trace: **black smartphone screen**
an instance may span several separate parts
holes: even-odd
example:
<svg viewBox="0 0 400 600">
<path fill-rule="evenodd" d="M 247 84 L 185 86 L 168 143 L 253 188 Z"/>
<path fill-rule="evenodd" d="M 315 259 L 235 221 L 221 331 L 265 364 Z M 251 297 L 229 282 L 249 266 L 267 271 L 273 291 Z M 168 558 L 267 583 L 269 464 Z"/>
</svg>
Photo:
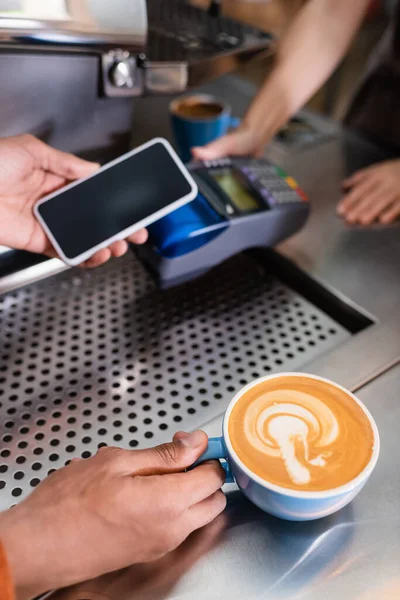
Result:
<svg viewBox="0 0 400 600">
<path fill-rule="evenodd" d="M 67 258 L 72 259 L 178 200 L 191 193 L 192 187 L 162 142 L 156 142 L 140 152 L 111 166 L 38 206 L 39 213 Z"/>
</svg>

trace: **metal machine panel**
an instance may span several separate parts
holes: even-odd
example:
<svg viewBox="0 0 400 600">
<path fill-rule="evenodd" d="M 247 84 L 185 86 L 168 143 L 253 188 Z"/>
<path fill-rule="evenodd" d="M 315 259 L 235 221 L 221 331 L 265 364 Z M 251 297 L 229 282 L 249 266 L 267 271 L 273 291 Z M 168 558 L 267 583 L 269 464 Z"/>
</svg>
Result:
<svg viewBox="0 0 400 600">
<path fill-rule="evenodd" d="M 56 4 L 44 6 L 40 0 L 32 0 L 28 11 L 22 1 L 0 3 L 0 48 L 19 50 L 29 54 L 34 50 L 43 52 L 84 53 L 94 53 L 101 57 L 101 93 L 111 97 L 135 97 L 146 93 L 155 94 L 167 94 L 183 92 L 189 85 L 199 84 L 236 68 L 239 64 L 268 49 L 273 50 L 272 35 L 256 28 L 235 21 L 218 14 L 214 15 L 183 0 L 137 0 L 116 0 L 112 3 L 102 0 L 62 0 Z M 1 71 L 9 70 L 6 65 Z"/>
<path fill-rule="evenodd" d="M 146 0 L 115 0 L 111 3 L 106 0 L 58 0 L 58 2 L 45 3 L 41 0 L 32 0 L 28 3 L 21 0 L 6 0 L 0 3 L 0 43 L 5 44 L 30 44 L 71 47 L 87 47 L 96 46 L 102 48 L 122 46 L 131 50 L 141 49 L 146 42 L 147 32 L 147 13 Z"/>
</svg>

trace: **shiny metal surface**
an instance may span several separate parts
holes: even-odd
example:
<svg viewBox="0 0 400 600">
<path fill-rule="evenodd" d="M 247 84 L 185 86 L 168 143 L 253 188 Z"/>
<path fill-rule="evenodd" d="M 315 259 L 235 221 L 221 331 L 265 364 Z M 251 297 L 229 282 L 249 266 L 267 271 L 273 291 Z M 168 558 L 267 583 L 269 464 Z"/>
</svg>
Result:
<svg viewBox="0 0 400 600">
<path fill-rule="evenodd" d="M 152 62 L 145 63 L 143 68 L 144 86 L 145 92 L 149 94 L 160 94 L 181 93 L 187 89 L 189 81 L 189 71 L 187 63 L 173 62 Z"/>
<path fill-rule="evenodd" d="M 133 70 L 128 58 L 121 58 L 114 66 L 111 73 L 110 72 L 110 77 L 115 86 L 119 88 L 125 87 L 132 88 L 134 84 L 134 75 Z"/>
<path fill-rule="evenodd" d="M 273 371 L 292 370 L 349 339 L 351 334 L 319 309 L 273 277 L 258 263 L 245 256 L 237 256 L 200 280 L 165 292 L 159 291 L 134 254 L 92 271 L 72 269 L 3 295 L 0 299 L 0 510 L 25 497 L 52 469 L 61 467 L 74 456 L 88 457 L 104 444 L 132 448 L 149 446 L 168 440 L 177 428 L 193 429 L 224 411 L 234 392 L 252 379 Z"/>
<path fill-rule="evenodd" d="M 254 507 L 232 486 L 227 487 L 228 505 L 226 511 L 226 523 L 205 531 L 187 541 L 183 548 L 152 565 L 134 567 L 53 595 L 54 600 L 198 600 L 237 600 L 245 598 L 249 600 L 371 600 L 397 600 L 400 596 L 399 564 L 400 560 L 400 455 L 398 451 L 397 426 L 400 422 L 400 404 L 398 400 L 400 385 L 400 365 L 357 391 L 358 395 L 373 414 L 379 428 L 382 446 L 378 464 L 366 487 L 350 505 L 331 517 L 308 523 L 285 522 L 266 515 Z M 219 435 L 222 421 L 217 419 L 204 426 L 209 435 Z"/>
<path fill-rule="evenodd" d="M 114 98 L 119 97 L 133 97 L 142 95 L 144 88 L 144 71 L 138 67 L 138 56 L 122 49 L 115 49 L 102 54 L 101 61 L 103 79 L 103 89 L 106 96 Z"/>
<path fill-rule="evenodd" d="M 0 48 L 21 52 L 73 53 L 80 52 L 101 54 L 102 63 L 102 91 L 106 96 L 115 98 L 134 97 L 145 94 L 167 94 L 183 92 L 189 86 L 197 85 L 233 70 L 243 63 L 263 53 L 273 54 L 275 47 L 271 34 L 223 16 L 211 16 L 208 12 L 190 4 L 184 0 L 116 0 L 110 3 L 105 0 L 66 0 L 64 8 L 49 6 L 45 8 L 40 0 L 32 0 L 31 10 L 24 12 L 22 2 L 9 2 L 12 12 L 0 11 Z M 126 52 L 130 55 L 122 61 L 114 56 L 115 51 Z"/>
<path fill-rule="evenodd" d="M 115 98 L 111 101 L 104 97 L 101 91 L 100 58 L 98 54 L 79 51 L 72 53 L 62 52 L 58 47 L 51 52 L 34 49 L 30 47 L 19 50 L 14 48 L 0 49 L 0 69 L 2 76 L 2 84 L 0 88 L 0 137 L 31 133 L 49 144 L 65 151 L 76 153 L 88 159 L 104 163 L 128 151 L 134 109 L 131 98 Z"/>
<path fill-rule="evenodd" d="M 57 274 L 70 268 L 62 261 L 58 259 L 51 259 L 49 260 L 22 270 L 14 272 L 4 277 L 0 278 L 0 295 L 4 294 L 13 290 Z"/>
<path fill-rule="evenodd" d="M 65 7 L 57 10 L 52 7 L 46 8 L 40 0 L 31 3 L 28 12 L 22 2 L 10 2 L 10 12 L 3 7 L 6 3 L 2 3 L 0 14 L 0 44 L 51 44 L 71 46 L 89 47 L 95 45 L 104 48 L 122 46 L 127 49 L 136 50 L 143 48 L 147 38 L 147 12 L 145 0 L 136 0 L 132 3 L 127 0 L 115 0 L 111 3 L 101 0 L 94 1 L 88 0 L 70 0 L 65 3 Z"/>
</svg>

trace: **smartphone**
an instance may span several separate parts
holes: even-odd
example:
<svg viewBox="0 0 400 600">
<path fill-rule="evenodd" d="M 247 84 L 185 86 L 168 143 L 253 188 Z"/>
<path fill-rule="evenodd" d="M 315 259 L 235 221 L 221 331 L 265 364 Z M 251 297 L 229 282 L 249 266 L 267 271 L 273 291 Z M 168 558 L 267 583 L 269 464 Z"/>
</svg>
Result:
<svg viewBox="0 0 400 600">
<path fill-rule="evenodd" d="M 171 146 L 165 139 L 156 138 L 101 167 L 95 174 L 67 185 L 66 187 L 39 200 L 34 207 L 34 214 L 62 260 L 72 266 L 82 263 L 99 250 L 108 246 L 113 242 L 127 237 L 194 199 L 198 192 L 197 185 Z"/>
</svg>

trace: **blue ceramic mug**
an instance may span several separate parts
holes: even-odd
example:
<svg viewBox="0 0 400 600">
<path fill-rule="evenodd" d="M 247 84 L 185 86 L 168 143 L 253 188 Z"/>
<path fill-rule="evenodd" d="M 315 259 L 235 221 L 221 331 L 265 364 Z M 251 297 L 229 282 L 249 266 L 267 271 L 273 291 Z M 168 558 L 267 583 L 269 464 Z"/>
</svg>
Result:
<svg viewBox="0 0 400 600">
<path fill-rule="evenodd" d="M 226 134 L 230 128 L 237 127 L 240 123 L 240 119 L 231 116 L 231 110 L 229 106 L 221 100 L 210 95 L 202 94 L 184 96 L 176 99 L 171 102 L 169 107 L 172 127 L 179 155 L 184 162 L 188 162 L 192 159 L 191 150 L 193 147 L 205 145 Z"/>
<path fill-rule="evenodd" d="M 223 437 L 209 439 L 208 449 L 195 464 L 213 459 L 219 459 L 227 474 L 227 484 L 235 481 L 247 498 L 260 508 L 270 514 L 283 519 L 295 521 L 313 520 L 332 514 L 347 505 L 361 490 L 370 476 L 378 459 L 380 444 L 378 430 L 374 421 L 368 410 L 353 394 L 341 386 L 326 379 L 312 375 L 300 373 L 282 373 L 264 377 L 256 380 L 242 388 L 232 399 L 225 413 L 223 421 Z M 363 470 L 351 481 L 333 489 L 322 491 L 305 491 L 286 488 L 270 483 L 254 473 L 244 464 L 235 451 L 230 441 L 228 427 L 229 420 L 233 407 L 248 390 L 266 381 L 282 377 L 292 377 L 302 377 L 322 381 L 343 391 L 359 406 L 366 416 L 371 426 L 374 440 L 370 460 Z"/>
</svg>

